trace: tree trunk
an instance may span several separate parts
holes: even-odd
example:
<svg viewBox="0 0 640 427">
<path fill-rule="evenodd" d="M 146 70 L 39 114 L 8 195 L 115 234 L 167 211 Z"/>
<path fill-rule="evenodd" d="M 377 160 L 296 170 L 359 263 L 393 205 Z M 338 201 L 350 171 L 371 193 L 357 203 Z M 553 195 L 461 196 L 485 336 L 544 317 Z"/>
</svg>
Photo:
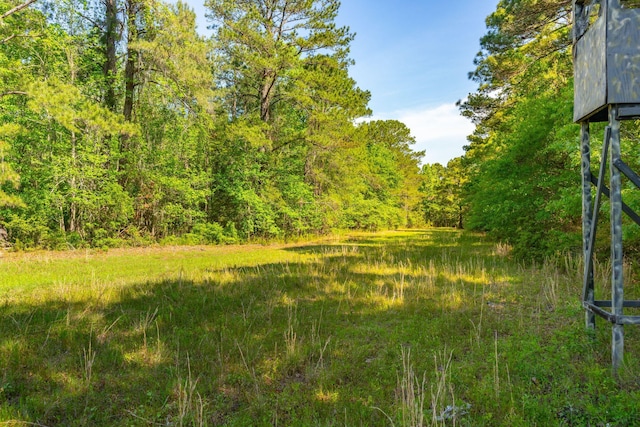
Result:
<svg viewBox="0 0 640 427">
<path fill-rule="evenodd" d="M 124 74 L 124 81 L 125 87 L 123 109 L 122 111 L 125 121 L 132 122 L 133 118 L 137 72 L 138 51 L 132 47 L 139 37 L 139 31 L 136 23 L 142 4 L 137 0 L 128 0 L 126 4 L 127 28 L 127 47 L 126 60 Z M 129 175 L 126 170 L 127 168 L 127 156 L 130 151 L 130 137 L 123 134 L 120 138 L 120 158 L 118 164 L 118 170 L 125 171 L 119 180 L 121 187 L 126 188 L 129 181 Z"/>
<path fill-rule="evenodd" d="M 77 205 L 75 199 L 77 196 L 77 184 L 76 180 L 75 171 L 77 168 L 77 153 L 76 148 L 77 144 L 76 133 L 71 131 L 71 156 L 72 166 L 74 170 L 69 183 L 70 189 L 71 201 L 69 209 L 69 221 L 68 232 L 75 232 L 77 229 Z"/>
<path fill-rule="evenodd" d="M 118 10 L 117 0 L 104 0 L 105 10 L 105 31 L 104 35 L 105 61 L 103 68 L 106 84 L 105 103 L 108 109 L 115 113 L 117 101 L 115 88 L 117 71 L 117 54 L 116 47 L 117 41 L 118 15 Z"/>
<path fill-rule="evenodd" d="M 124 119 L 128 122 L 132 121 L 134 98 L 135 82 L 137 52 L 130 48 L 127 54 L 127 60 L 125 68 L 125 92 L 123 112 Z"/>
<path fill-rule="evenodd" d="M 126 121 L 131 122 L 133 113 L 134 95 L 136 84 L 135 80 L 137 68 L 138 52 L 132 46 L 138 38 L 138 30 L 136 26 L 137 17 L 140 6 L 137 0 L 129 0 L 127 3 L 127 22 L 128 26 L 127 47 L 127 52 L 124 77 L 125 85 L 125 95 L 124 100 L 123 115 Z"/>
<path fill-rule="evenodd" d="M 265 122 L 269 122 L 271 117 L 271 104 L 273 97 L 273 89 L 275 85 L 276 78 L 276 74 L 273 70 L 267 69 L 263 71 L 263 83 L 260 92 L 260 116 L 261 120 Z"/>
</svg>

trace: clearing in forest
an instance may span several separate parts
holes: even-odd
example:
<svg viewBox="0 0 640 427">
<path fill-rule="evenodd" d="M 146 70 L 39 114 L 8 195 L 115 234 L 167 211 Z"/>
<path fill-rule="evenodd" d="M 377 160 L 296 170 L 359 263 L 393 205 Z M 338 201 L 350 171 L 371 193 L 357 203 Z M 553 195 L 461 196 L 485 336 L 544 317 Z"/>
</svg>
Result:
<svg viewBox="0 0 640 427">
<path fill-rule="evenodd" d="M 446 229 L 430 229 L 351 235 L 303 244 L 255 246 L 182 247 L 46 253 L 5 254 L 0 260 L 0 425 L 134 426 L 161 425 L 297 426 L 560 425 L 631 425 L 640 423 L 639 363 L 640 335 L 635 327 L 626 329 L 627 363 L 617 382 L 610 375 L 609 326 L 601 323 L 594 337 L 586 335 L 579 301 L 581 277 L 579 259 L 567 255 L 562 261 L 528 265 L 512 261 L 507 247 L 495 245 L 479 235 Z"/>
</svg>

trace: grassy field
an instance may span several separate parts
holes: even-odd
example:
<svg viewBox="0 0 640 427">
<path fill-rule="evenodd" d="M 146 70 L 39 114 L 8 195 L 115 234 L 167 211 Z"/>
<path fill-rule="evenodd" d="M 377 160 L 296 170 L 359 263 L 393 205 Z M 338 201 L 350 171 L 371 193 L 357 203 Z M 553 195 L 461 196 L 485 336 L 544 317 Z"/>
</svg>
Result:
<svg viewBox="0 0 640 427">
<path fill-rule="evenodd" d="M 640 331 L 632 326 L 626 329 L 626 366 L 615 381 L 610 372 L 610 326 L 599 320 L 596 334 L 587 335 L 579 302 L 580 288 L 579 260 L 568 257 L 562 263 L 527 266 L 510 261 L 507 248 L 489 243 L 479 235 L 437 229 L 356 235 L 305 244 L 288 245 L 160 248 L 54 253 L 4 254 L 0 261 L 0 426 L 218 426 L 425 426 L 640 425 Z"/>
</svg>

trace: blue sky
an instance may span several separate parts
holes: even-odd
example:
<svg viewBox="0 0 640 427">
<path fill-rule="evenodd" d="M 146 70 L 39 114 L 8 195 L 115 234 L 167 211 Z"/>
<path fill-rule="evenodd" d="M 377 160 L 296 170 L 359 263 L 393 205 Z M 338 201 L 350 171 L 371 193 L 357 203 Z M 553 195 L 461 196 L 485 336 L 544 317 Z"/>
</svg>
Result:
<svg viewBox="0 0 640 427">
<path fill-rule="evenodd" d="M 370 105 L 374 119 L 396 119 L 405 123 L 411 130 L 417 142 L 413 149 L 426 151 L 424 162 L 445 164 L 452 158 L 462 155 L 467 135 L 473 131 L 473 125 L 460 116 L 454 103 L 476 89 L 475 84 L 467 79 L 467 73 L 473 69 L 473 60 L 479 49 L 479 38 L 486 33 L 485 19 L 496 7 L 498 0 L 457 0 L 453 1 L 419 0 L 342 0 L 337 25 L 349 27 L 357 35 L 351 46 L 351 56 L 356 63 L 349 72 L 360 88 L 370 91 L 372 96 Z M 198 15 L 199 30 L 203 31 L 207 25 L 201 0 L 187 0 Z"/>
</svg>

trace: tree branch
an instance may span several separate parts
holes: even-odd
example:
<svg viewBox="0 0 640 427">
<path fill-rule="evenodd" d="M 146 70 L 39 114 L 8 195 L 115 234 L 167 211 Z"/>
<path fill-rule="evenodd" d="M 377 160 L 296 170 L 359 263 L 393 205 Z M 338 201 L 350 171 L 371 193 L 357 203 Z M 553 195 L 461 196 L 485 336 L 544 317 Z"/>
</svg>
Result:
<svg viewBox="0 0 640 427">
<path fill-rule="evenodd" d="M 36 1 L 37 0 L 27 0 L 26 2 L 11 9 L 0 16 L 0 20 L 4 19 L 13 14 L 27 7 Z"/>
<path fill-rule="evenodd" d="M 23 91 L 7 91 L 5 92 L 0 94 L 0 98 L 2 98 L 6 96 L 15 95 L 24 95 L 24 96 L 28 95 L 28 93 Z"/>
<path fill-rule="evenodd" d="M 12 35 L 7 37 L 1 41 L 0 40 L 0 44 L 4 44 L 16 37 L 16 34 L 12 34 Z"/>
</svg>

